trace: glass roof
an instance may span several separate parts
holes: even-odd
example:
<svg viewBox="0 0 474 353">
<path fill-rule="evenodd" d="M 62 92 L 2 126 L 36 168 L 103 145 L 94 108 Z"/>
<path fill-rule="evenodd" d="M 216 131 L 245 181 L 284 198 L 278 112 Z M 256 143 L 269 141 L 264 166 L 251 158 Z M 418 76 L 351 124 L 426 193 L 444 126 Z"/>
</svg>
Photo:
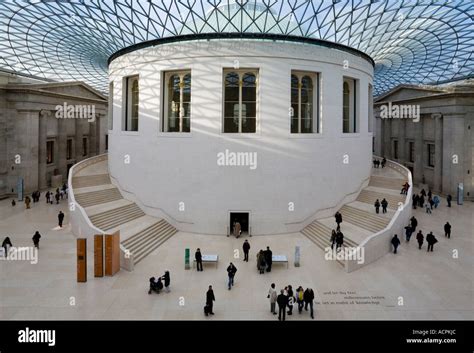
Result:
<svg viewBox="0 0 474 353">
<path fill-rule="evenodd" d="M 452 80 L 472 75 L 474 66 L 472 52 L 474 45 L 474 2 L 470 0 L 401 0 L 329 0 L 252 0 L 171 0 L 155 1 L 133 0 L 13 1 L 0 1 L 0 69 L 56 80 L 81 80 L 102 91 L 107 91 L 107 60 L 110 55 L 125 47 L 149 40 L 186 34 L 211 33 L 266 33 L 299 36 L 328 40 L 355 48 L 371 56 L 376 63 L 374 95 L 379 95 L 399 84 L 425 84 Z"/>
</svg>

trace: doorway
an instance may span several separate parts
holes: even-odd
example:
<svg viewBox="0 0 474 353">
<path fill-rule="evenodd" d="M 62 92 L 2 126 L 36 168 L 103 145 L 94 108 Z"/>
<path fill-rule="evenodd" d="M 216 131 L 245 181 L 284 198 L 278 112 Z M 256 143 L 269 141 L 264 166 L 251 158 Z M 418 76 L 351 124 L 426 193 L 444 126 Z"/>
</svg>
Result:
<svg viewBox="0 0 474 353">
<path fill-rule="evenodd" d="M 239 222 L 241 226 L 241 231 L 243 236 L 244 233 L 248 234 L 249 228 L 249 212 L 230 212 L 229 227 L 230 225 L 230 232 L 232 235 L 234 222 Z"/>
</svg>

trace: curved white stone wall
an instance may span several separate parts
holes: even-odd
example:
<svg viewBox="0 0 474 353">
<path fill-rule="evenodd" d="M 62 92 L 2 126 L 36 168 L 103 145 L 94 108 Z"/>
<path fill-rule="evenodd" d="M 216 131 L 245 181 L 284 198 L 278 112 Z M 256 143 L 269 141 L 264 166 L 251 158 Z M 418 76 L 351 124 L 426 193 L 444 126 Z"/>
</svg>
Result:
<svg viewBox="0 0 474 353">
<path fill-rule="evenodd" d="M 370 175 L 372 148 L 372 134 L 368 132 L 368 88 L 373 79 L 373 66 L 364 59 L 344 51 L 307 44 L 253 40 L 212 40 L 168 44 L 137 50 L 114 59 L 109 66 L 110 79 L 113 83 L 113 130 L 109 131 L 109 167 L 111 175 L 122 189 L 134 195 L 148 212 L 156 216 L 164 216 L 180 230 L 209 234 L 225 234 L 229 223 L 229 211 L 249 211 L 252 234 L 275 234 L 299 230 L 311 221 L 316 212 L 334 205 L 347 195 L 356 192 Z M 254 134 L 228 134 L 222 132 L 223 98 L 223 69 L 235 67 L 259 69 L 258 103 L 259 130 Z M 160 133 L 162 110 L 162 76 L 164 71 L 190 69 L 192 74 L 191 121 L 191 134 Z M 292 69 L 320 73 L 319 103 L 321 130 L 319 134 L 290 134 L 290 78 Z M 139 132 L 122 132 L 123 76 L 140 75 Z M 359 80 L 356 109 L 359 115 L 359 133 L 342 134 L 342 94 L 343 76 Z M 217 154 L 226 150 L 233 152 L 257 152 L 257 168 L 222 166 L 217 165 Z M 294 211 L 289 211 L 289 203 L 294 203 Z M 184 211 L 180 211 L 180 202 L 184 203 Z M 130 164 L 124 163 L 128 156 Z"/>
</svg>

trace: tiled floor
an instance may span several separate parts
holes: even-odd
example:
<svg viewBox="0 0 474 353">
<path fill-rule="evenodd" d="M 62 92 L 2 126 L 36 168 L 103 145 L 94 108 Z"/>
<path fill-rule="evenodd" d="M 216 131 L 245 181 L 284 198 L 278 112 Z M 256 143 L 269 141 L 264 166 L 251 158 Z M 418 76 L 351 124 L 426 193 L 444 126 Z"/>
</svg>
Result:
<svg viewBox="0 0 474 353">
<path fill-rule="evenodd" d="M 415 238 L 408 243 L 403 241 L 398 255 L 389 254 L 377 261 L 353 273 L 346 274 L 337 263 L 324 260 L 323 252 L 300 233 L 274 236 L 256 236 L 248 238 L 251 244 L 251 263 L 234 258 L 234 249 L 241 249 L 242 239 L 191 234 L 179 232 L 136 266 L 134 272 L 120 271 L 115 277 L 93 278 L 93 253 L 89 254 L 89 277 L 87 283 L 76 283 L 75 239 L 68 229 L 67 204 L 65 200 L 59 205 L 44 204 L 44 192 L 41 201 L 25 211 L 23 202 L 12 208 L 9 200 L 0 201 L 0 237 L 10 236 L 14 246 L 32 246 L 31 236 L 38 229 L 42 235 L 37 265 L 22 261 L 0 261 L 0 319 L 15 320 L 30 319 L 147 319 L 236 320 L 243 319 L 276 320 L 270 313 L 267 292 L 272 281 L 280 288 L 288 284 L 314 288 L 316 295 L 316 320 L 356 320 L 474 319 L 473 296 L 474 257 L 473 250 L 473 203 L 467 201 L 462 207 L 455 204 L 451 209 L 447 208 L 444 199 L 439 209 L 428 215 L 418 209 L 415 214 L 424 233 L 432 230 L 439 240 L 433 253 L 427 253 L 425 244 L 423 250 L 418 250 Z M 188 246 L 192 253 L 199 246 L 204 253 L 219 253 L 218 269 L 209 264 L 202 273 L 184 269 L 184 250 Z M 255 253 L 268 244 L 275 254 L 286 254 L 290 260 L 290 266 L 276 265 L 271 273 L 260 275 L 256 269 Z M 147 295 L 149 277 L 163 274 L 167 268 L 171 273 L 171 293 Z M 213 284 L 216 298 L 215 317 L 205 318 L 202 312 L 207 286 Z M 234 288 L 228 292 L 226 285 L 226 268 L 230 260 L 238 267 Z M 453 225 L 452 239 L 445 239 L 442 233 L 443 225 L 447 220 Z M 57 229 L 57 213 L 62 209 L 66 214 L 65 229 Z M 301 246 L 301 267 L 293 267 L 295 245 Z M 310 319 L 308 313 L 298 314 L 296 308 L 290 320 Z M 459 255 L 457 259 L 452 257 L 456 249 Z M 358 300 L 346 297 L 369 297 Z"/>
</svg>

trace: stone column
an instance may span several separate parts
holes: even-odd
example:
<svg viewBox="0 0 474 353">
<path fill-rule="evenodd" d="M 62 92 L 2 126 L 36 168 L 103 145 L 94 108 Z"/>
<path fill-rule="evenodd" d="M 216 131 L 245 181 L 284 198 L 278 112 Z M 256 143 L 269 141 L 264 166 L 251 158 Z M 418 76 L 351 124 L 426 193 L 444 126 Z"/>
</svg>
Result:
<svg viewBox="0 0 474 353">
<path fill-rule="evenodd" d="M 432 114 L 435 121 L 435 163 L 434 172 L 433 191 L 437 193 L 442 193 L 442 179 L 443 157 L 443 122 L 441 114 Z"/>
<path fill-rule="evenodd" d="M 414 169 L 413 173 L 414 183 L 422 183 L 422 177 L 424 173 L 424 165 L 423 161 L 424 155 L 423 149 L 424 150 L 423 124 L 423 116 L 420 116 L 419 122 L 414 122 L 414 156 Z"/>
<path fill-rule="evenodd" d="M 75 149 L 76 163 L 77 163 L 83 159 L 83 147 L 82 143 L 83 133 L 82 119 L 75 119 Z"/>
<path fill-rule="evenodd" d="M 42 190 L 47 188 L 47 126 L 47 120 L 51 115 L 51 111 L 42 110 L 39 114 L 39 124 L 38 143 L 39 147 L 38 160 L 38 179 L 39 189 Z"/>
<path fill-rule="evenodd" d="M 57 167 L 59 172 L 62 176 L 64 182 L 66 181 L 67 175 L 67 119 L 58 119 L 58 139 L 57 137 L 58 145 L 58 154 Z"/>
<path fill-rule="evenodd" d="M 89 122 L 89 147 L 89 156 L 93 156 L 96 155 L 96 133 L 97 119 L 93 122 Z"/>
<path fill-rule="evenodd" d="M 383 123 L 383 130 L 384 138 L 383 136 L 382 156 L 380 157 L 385 157 L 389 160 L 392 156 L 391 151 L 392 144 L 391 146 L 391 137 L 392 133 L 391 131 L 392 127 L 392 123 L 391 119 L 384 118 L 386 119 L 382 119 Z"/>
<path fill-rule="evenodd" d="M 398 135 L 398 158 L 402 165 L 406 162 L 406 143 L 405 139 L 406 131 L 406 119 L 399 119 L 398 126 L 399 126 Z"/>
</svg>

